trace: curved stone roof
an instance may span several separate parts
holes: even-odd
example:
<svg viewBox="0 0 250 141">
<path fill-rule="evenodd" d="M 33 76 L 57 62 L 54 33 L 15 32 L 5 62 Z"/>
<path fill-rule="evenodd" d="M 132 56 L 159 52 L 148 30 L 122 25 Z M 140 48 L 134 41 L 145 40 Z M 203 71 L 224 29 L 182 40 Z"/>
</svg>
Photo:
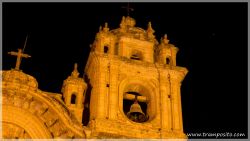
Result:
<svg viewBox="0 0 250 141">
<path fill-rule="evenodd" d="M 34 88 L 38 88 L 38 83 L 34 77 L 30 75 L 26 74 L 19 70 L 12 69 L 12 70 L 5 71 L 1 71 L 0 73 L 2 74 L 2 81 L 14 83 L 17 83 L 29 86 Z"/>
</svg>

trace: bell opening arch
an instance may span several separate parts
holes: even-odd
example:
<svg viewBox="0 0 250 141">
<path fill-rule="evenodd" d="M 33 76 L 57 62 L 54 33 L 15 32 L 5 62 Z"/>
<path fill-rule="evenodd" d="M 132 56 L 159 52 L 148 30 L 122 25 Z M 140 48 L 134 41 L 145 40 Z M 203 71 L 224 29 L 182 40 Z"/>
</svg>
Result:
<svg viewBox="0 0 250 141">
<path fill-rule="evenodd" d="M 119 85 L 119 109 L 124 117 L 125 118 L 131 121 L 137 122 L 140 123 L 149 122 L 155 118 L 156 114 L 156 106 L 157 101 L 156 96 L 156 90 L 155 86 L 151 84 L 149 80 L 143 80 L 140 78 L 129 78 L 122 80 L 120 84 Z M 135 111 L 134 110 L 135 109 L 140 109 L 141 107 L 141 111 L 139 110 L 141 114 L 145 115 L 145 116 L 142 121 L 137 121 L 130 119 L 130 113 Z M 139 111 L 137 110 L 136 110 L 137 113 Z M 140 106 L 136 105 L 139 104 Z"/>
</svg>

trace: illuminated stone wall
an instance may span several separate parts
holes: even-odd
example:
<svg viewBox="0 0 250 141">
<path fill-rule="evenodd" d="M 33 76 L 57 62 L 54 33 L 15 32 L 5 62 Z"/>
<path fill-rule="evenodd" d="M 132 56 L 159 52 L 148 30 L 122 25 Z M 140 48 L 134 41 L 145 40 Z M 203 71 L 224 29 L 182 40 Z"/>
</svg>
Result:
<svg viewBox="0 0 250 141">
<path fill-rule="evenodd" d="M 2 83 L 1 87 L 2 91 L 2 120 L 3 128 L 2 132 L 3 138 L 33 138 L 37 139 L 44 138 L 85 138 L 85 134 L 83 130 L 81 123 L 77 121 L 76 117 L 72 115 L 66 107 L 61 99 L 61 95 L 60 94 L 44 92 L 38 89 L 38 85 L 36 80 L 32 76 L 25 74 L 19 70 L 10 70 L 8 71 L 1 71 L 2 79 Z"/>
<path fill-rule="evenodd" d="M 91 47 L 91 50 L 87 64 L 85 68 L 85 73 L 90 80 L 90 84 L 93 88 L 91 92 L 90 109 L 90 121 L 89 126 L 92 132 L 90 136 L 97 138 L 187 138 L 183 132 L 180 90 L 181 83 L 187 73 L 186 68 L 176 66 L 176 55 L 179 49 L 172 44 L 168 44 L 168 40 L 166 35 L 162 38 L 160 44 L 153 35 L 154 31 L 150 22 L 148 28 L 149 29 L 145 30 L 135 26 L 135 20 L 130 17 L 123 17 L 119 29 L 109 30 L 107 22 L 105 25 L 97 34 L 94 42 Z M 133 100 L 135 96 L 131 93 L 139 93 L 138 100 L 147 104 L 146 114 L 148 115 L 148 120 L 142 123 L 138 123 L 130 120 L 124 110 L 124 99 Z"/>
<path fill-rule="evenodd" d="M 156 139 L 167 138 L 176 138 L 186 140 L 186 136 L 183 132 L 181 101 L 181 83 L 188 71 L 183 67 L 176 66 L 176 55 L 179 49 L 170 43 L 166 35 L 158 42 L 155 37 L 151 22 L 148 23 L 148 28 L 145 30 L 136 26 L 136 21 L 130 17 L 123 17 L 119 28 L 110 30 L 106 22 L 104 27 L 100 27 L 100 31 L 96 34 L 96 38 L 91 46 L 91 51 L 86 65 L 84 78 L 79 77 L 76 63 L 72 73 L 63 83 L 62 90 L 62 94 L 46 92 L 38 89 L 38 84 L 35 78 L 22 72 L 18 66 L 14 69 L 6 71 L 1 71 L 2 79 L 2 104 L 3 116 L 2 120 L 3 130 L 3 138 L 99 138 L 152 138 Z M 136 111 L 131 111 L 131 106 L 137 107 Z M 19 58 L 22 57 L 22 53 L 19 49 Z M 85 114 L 87 109 L 89 113 Z"/>
</svg>

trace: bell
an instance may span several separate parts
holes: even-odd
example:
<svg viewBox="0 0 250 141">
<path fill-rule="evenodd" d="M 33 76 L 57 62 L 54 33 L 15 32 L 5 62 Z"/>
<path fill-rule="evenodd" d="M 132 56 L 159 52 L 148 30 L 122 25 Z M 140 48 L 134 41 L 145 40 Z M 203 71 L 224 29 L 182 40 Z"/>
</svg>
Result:
<svg viewBox="0 0 250 141">
<path fill-rule="evenodd" d="M 132 105 L 131 104 L 130 110 L 127 114 L 127 117 L 133 121 L 138 122 L 144 122 L 146 117 L 141 108 L 141 107 L 137 101 L 137 97 Z"/>
</svg>

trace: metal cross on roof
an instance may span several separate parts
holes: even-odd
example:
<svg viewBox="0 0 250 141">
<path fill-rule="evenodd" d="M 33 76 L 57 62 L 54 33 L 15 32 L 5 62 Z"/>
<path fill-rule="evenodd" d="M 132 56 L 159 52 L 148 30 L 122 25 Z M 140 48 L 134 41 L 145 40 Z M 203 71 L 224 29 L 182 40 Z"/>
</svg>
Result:
<svg viewBox="0 0 250 141">
<path fill-rule="evenodd" d="M 25 40 L 24 48 L 22 49 L 18 49 L 18 52 L 14 52 L 12 51 L 7 53 L 14 56 L 17 56 L 16 64 L 15 69 L 18 70 L 19 70 L 21 62 L 22 56 L 23 58 L 27 58 L 32 57 L 30 55 L 26 54 L 23 53 L 24 50 L 26 46 L 27 40 L 27 36 L 26 38 L 26 42 Z"/>
<path fill-rule="evenodd" d="M 129 16 L 130 11 L 134 11 L 134 9 L 129 6 L 129 2 L 128 5 L 121 8 L 125 8 L 127 11 L 127 16 Z"/>
</svg>

